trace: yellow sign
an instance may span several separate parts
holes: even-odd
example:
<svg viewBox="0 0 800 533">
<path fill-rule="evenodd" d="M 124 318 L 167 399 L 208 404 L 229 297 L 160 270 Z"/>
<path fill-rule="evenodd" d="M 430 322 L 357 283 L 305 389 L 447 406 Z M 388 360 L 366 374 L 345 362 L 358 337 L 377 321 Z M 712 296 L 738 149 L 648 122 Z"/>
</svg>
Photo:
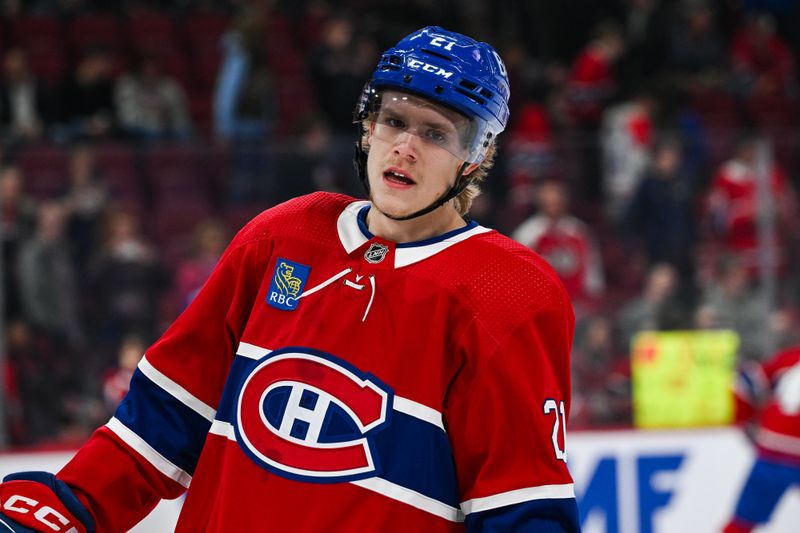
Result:
<svg viewBox="0 0 800 533">
<path fill-rule="evenodd" d="M 735 332 L 727 330 L 701 330 L 695 331 L 640 332 L 633 339 L 631 364 L 634 426 L 641 428 L 663 428 L 729 425 L 734 419 L 734 402 L 732 394 L 739 337 Z"/>
</svg>

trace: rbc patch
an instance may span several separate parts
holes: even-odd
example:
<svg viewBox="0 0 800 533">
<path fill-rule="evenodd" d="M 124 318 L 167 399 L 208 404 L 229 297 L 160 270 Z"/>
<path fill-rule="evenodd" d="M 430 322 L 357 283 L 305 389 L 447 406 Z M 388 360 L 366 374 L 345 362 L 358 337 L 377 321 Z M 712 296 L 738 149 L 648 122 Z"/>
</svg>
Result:
<svg viewBox="0 0 800 533">
<path fill-rule="evenodd" d="M 278 257 L 269 288 L 266 300 L 269 305 L 278 309 L 288 311 L 294 311 L 297 307 L 298 301 L 310 273 L 310 267 L 284 259 Z"/>
</svg>

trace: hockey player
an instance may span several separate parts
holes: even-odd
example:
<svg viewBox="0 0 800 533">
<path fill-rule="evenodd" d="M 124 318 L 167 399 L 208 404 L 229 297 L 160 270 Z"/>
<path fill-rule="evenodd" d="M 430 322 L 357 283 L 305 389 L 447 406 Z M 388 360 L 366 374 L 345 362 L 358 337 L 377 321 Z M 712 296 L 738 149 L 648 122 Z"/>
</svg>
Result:
<svg viewBox="0 0 800 533">
<path fill-rule="evenodd" d="M 238 233 L 194 302 L 146 353 L 132 379 L 131 390 L 115 414 L 58 474 L 26 473 L 9 476 L 0 487 L 1 521 L 10 531 L 125 531 L 146 516 L 159 500 L 187 493 L 176 531 L 327 531 L 510 531 L 578 531 L 579 524 L 572 482 L 566 465 L 565 430 L 570 405 L 569 356 L 574 320 L 566 292 L 552 269 L 534 253 L 491 230 L 463 218 L 491 162 L 496 138 L 507 124 L 509 88 L 504 65 L 491 46 L 434 26 L 412 33 L 383 54 L 356 108 L 359 131 L 355 161 L 370 201 L 323 193 L 302 197 L 263 212 Z"/>
<path fill-rule="evenodd" d="M 800 346 L 780 352 L 765 363 L 750 362 L 741 373 L 736 387 L 737 417 L 746 421 L 758 414 L 758 426 L 754 435 L 757 456 L 747 479 L 741 491 L 734 514 L 723 533 L 745 533 L 760 525 L 766 524 L 784 493 L 794 486 L 800 486 Z"/>
</svg>

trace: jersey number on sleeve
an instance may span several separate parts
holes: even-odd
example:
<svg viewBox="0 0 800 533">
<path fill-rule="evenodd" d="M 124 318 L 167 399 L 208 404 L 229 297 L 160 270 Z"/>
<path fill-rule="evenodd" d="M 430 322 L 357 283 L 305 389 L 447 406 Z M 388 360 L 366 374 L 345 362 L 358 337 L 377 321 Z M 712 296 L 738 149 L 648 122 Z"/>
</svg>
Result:
<svg viewBox="0 0 800 533">
<path fill-rule="evenodd" d="M 554 411 L 554 422 L 551 436 L 556 458 L 567 463 L 566 442 L 566 429 L 565 406 L 563 401 L 556 402 L 554 399 L 547 399 L 543 406 L 543 412 L 547 415 Z M 560 426 L 564 444 L 564 450 L 560 446 L 558 437 L 559 431 Z"/>
</svg>

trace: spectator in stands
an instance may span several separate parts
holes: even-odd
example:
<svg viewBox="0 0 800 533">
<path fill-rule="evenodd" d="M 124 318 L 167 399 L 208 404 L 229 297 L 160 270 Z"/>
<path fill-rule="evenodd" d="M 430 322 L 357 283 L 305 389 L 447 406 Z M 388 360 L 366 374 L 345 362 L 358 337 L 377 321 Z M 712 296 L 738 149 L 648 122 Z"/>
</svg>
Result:
<svg viewBox="0 0 800 533">
<path fill-rule="evenodd" d="M 223 35 L 221 44 L 223 51 L 214 97 L 214 126 L 217 137 L 223 140 L 234 142 L 263 141 L 273 132 L 277 119 L 277 101 L 273 79 L 266 59 L 265 40 L 267 14 L 264 4 L 256 2 L 243 6 L 233 20 L 232 29 Z"/>
<path fill-rule="evenodd" d="M 548 111 L 545 106 L 535 101 L 528 101 L 523 104 L 509 132 L 509 139 L 506 145 L 506 154 L 510 187 L 508 195 L 512 203 L 510 217 L 515 226 L 531 214 L 535 206 L 535 189 L 542 180 L 554 178 L 554 147 L 553 130 Z"/>
<path fill-rule="evenodd" d="M 599 425 L 629 425 L 631 420 L 630 357 L 617 346 L 612 322 L 608 316 L 595 315 L 586 319 L 576 330 L 572 356 L 572 379 L 573 401 L 570 414 L 570 425 L 573 429 L 577 427 L 595 427 Z"/>
<path fill-rule="evenodd" d="M 797 91 L 797 83 L 794 59 L 790 48 L 775 31 L 775 22 L 768 13 L 752 13 L 746 20 L 746 24 L 735 34 L 730 51 L 735 80 L 745 96 L 762 95 L 786 95 Z"/>
<path fill-rule="evenodd" d="M 17 259 L 19 247 L 33 235 L 36 223 L 36 216 L 37 208 L 35 202 L 23 192 L 23 177 L 19 167 L 12 165 L 0 166 L 0 235 L 2 239 L 4 314 L 5 319 L 9 321 L 20 317 L 22 312 L 19 291 L 19 284 L 17 266 Z"/>
<path fill-rule="evenodd" d="M 601 155 L 598 146 L 598 133 L 603 111 L 618 92 L 618 84 L 614 66 L 625 50 L 624 38 L 620 27 L 614 22 L 605 22 L 598 25 L 591 40 L 577 57 L 573 63 L 565 85 L 564 94 L 566 109 L 573 128 L 577 129 L 580 135 L 576 152 L 580 167 L 578 183 L 582 186 L 576 192 L 576 197 L 580 200 L 587 199 L 592 201 L 602 194 L 601 165 Z"/>
<path fill-rule="evenodd" d="M 230 143 L 233 149 L 233 167 L 229 184 L 228 197 L 234 203 L 269 201 L 270 179 L 265 179 L 264 172 L 272 166 L 265 151 L 266 140 L 272 135 L 278 121 L 278 111 L 276 89 L 266 57 L 265 40 L 267 15 L 265 3 L 255 2 L 243 5 L 233 20 L 232 28 L 222 36 L 223 54 L 216 83 L 213 105 L 214 130 L 217 138 L 226 143 Z"/>
<path fill-rule="evenodd" d="M 36 233 L 22 244 L 19 251 L 17 273 L 20 285 L 20 295 L 24 317 L 37 333 L 49 337 L 53 346 L 65 346 L 75 350 L 83 348 L 85 339 L 80 318 L 78 291 L 75 272 L 65 232 L 65 212 L 60 204 L 50 201 L 41 205 L 38 212 Z"/>
<path fill-rule="evenodd" d="M 658 75 L 663 66 L 667 48 L 672 11 L 671 6 L 659 0 L 626 0 L 627 9 L 624 15 L 624 36 L 627 47 L 619 65 L 621 83 L 628 86 L 636 85 L 648 80 L 653 76 Z"/>
<path fill-rule="evenodd" d="M 614 221 L 618 221 L 625 207 L 636 190 L 649 163 L 650 154 L 655 128 L 654 124 L 657 101 L 655 95 L 646 90 L 640 90 L 633 98 L 609 108 L 604 112 L 602 128 L 600 135 L 601 148 L 603 153 L 603 167 L 602 188 L 604 192 L 605 213 Z"/>
<path fill-rule="evenodd" d="M 210 218 L 199 222 L 195 229 L 193 237 L 193 249 L 191 255 L 177 265 L 175 286 L 178 293 L 178 298 L 182 309 L 192 301 L 213 270 L 227 245 L 229 238 L 227 229 L 220 220 Z"/>
<path fill-rule="evenodd" d="M 0 136 L 9 139 L 31 141 L 41 137 L 53 119 L 52 95 L 49 89 L 43 81 L 35 76 L 31 69 L 25 52 L 18 48 L 14 48 L 5 53 L 3 60 L 3 75 L 0 81 Z"/>
<path fill-rule="evenodd" d="M 59 140 L 69 140 L 87 138 L 101 138 L 113 135 L 116 130 L 115 118 L 117 114 L 114 99 L 114 66 L 112 54 L 102 47 L 91 47 L 86 51 L 72 71 L 62 80 L 58 92 L 58 116 L 59 126 L 56 136 Z"/>
<path fill-rule="evenodd" d="M 705 222 L 712 242 L 720 247 L 724 253 L 740 256 L 751 275 L 757 274 L 759 263 L 759 246 L 767 246 L 771 243 L 759 243 L 759 219 L 763 216 L 772 217 L 774 230 L 770 240 L 775 244 L 779 271 L 785 267 L 785 244 L 796 234 L 794 216 L 797 210 L 795 194 L 783 170 L 770 158 L 766 144 L 760 144 L 759 138 L 751 134 L 746 134 L 740 139 L 733 158 L 721 165 L 714 176 L 706 198 Z M 766 178 L 765 190 L 769 192 L 769 197 L 759 201 L 758 175 L 762 167 Z"/>
<path fill-rule="evenodd" d="M 103 181 L 96 166 L 94 147 L 88 144 L 77 144 L 71 148 L 69 156 L 69 187 L 61 199 L 67 211 L 67 230 L 77 268 L 80 275 L 85 275 L 85 268 L 92 252 L 99 243 L 98 235 L 102 218 L 111 201 L 109 189 Z"/>
<path fill-rule="evenodd" d="M 176 80 L 163 74 L 158 55 L 154 52 L 144 52 L 138 55 L 131 71 L 117 79 L 115 87 L 115 106 L 118 114 L 117 120 L 123 133 L 135 139 L 152 140 L 175 139 L 185 139 L 190 136 L 191 128 L 186 96 L 183 89 Z"/>
<path fill-rule="evenodd" d="M 300 142 L 294 143 L 279 155 L 277 162 L 278 176 L 292 176 L 292 179 L 276 179 L 274 195 L 275 201 L 282 201 L 317 190 L 343 192 L 358 195 L 361 191 L 353 191 L 350 182 L 350 167 L 343 169 L 341 163 L 344 158 L 336 155 L 350 150 L 350 146 L 338 146 L 337 139 L 333 137 L 327 123 L 320 115 L 313 113 L 308 115 L 297 124 L 297 132 Z"/>
<path fill-rule="evenodd" d="M 17 435 L 20 444 L 27 445 L 38 444 L 43 438 L 52 438 L 66 417 L 63 407 L 65 366 L 71 366 L 71 360 L 64 356 L 64 351 L 33 334 L 27 324 L 21 320 L 6 321 L 6 348 L 9 362 L 13 367 L 18 388 L 19 401 L 22 413 L 22 423 Z"/>
<path fill-rule="evenodd" d="M 682 148 L 679 139 L 672 137 L 664 137 L 655 144 L 652 153 L 651 162 L 639 186 L 626 208 L 620 229 L 621 233 L 635 236 L 643 243 L 649 264 L 668 263 L 675 267 L 685 282 L 693 276 L 693 248 L 695 237 L 695 213 L 693 176 L 688 175 L 683 162 Z"/>
<path fill-rule="evenodd" d="M 583 129 L 595 129 L 599 124 L 603 110 L 617 91 L 617 83 L 613 67 L 624 51 L 625 45 L 623 34 L 619 26 L 611 22 L 604 22 L 596 28 L 592 39 L 574 61 L 567 84 L 567 95 L 571 114 L 576 123 Z"/>
<path fill-rule="evenodd" d="M 144 354 L 148 344 L 140 335 L 130 334 L 125 336 L 119 346 L 116 366 L 107 370 L 103 379 L 103 397 L 108 417 L 112 416 L 121 401 L 128 392 L 132 376 Z"/>
<path fill-rule="evenodd" d="M 324 27 L 322 42 L 312 53 L 309 62 L 309 75 L 313 84 L 317 89 L 317 104 L 320 112 L 324 114 L 328 122 L 336 133 L 350 133 L 352 118 L 352 102 L 357 99 L 363 86 L 363 80 L 368 78 L 373 64 L 378 54 L 374 44 L 366 36 L 357 34 L 352 20 L 349 16 L 340 14 L 330 18 Z"/>
<path fill-rule="evenodd" d="M 0 386 L 4 386 L 4 403 L 0 405 L 0 409 L 6 421 L 6 434 L 11 445 L 21 445 L 25 443 L 27 425 L 24 414 L 19 389 L 18 371 L 15 360 L 18 354 L 14 353 L 16 343 L 17 329 L 26 327 L 23 321 L 14 321 L 10 323 L 4 321 L 3 325 L 6 337 L 4 349 L 7 356 L 4 360 L 4 372 L 0 372 L 6 380 Z"/>
<path fill-rule="evenodd" d="M 717 276 L 703 290 L 695 318 L 695 326 L 702 329 L 730 329 L 738 333 L 740 340 L 739 352 L 740 357 L 751 359 L 760 357 L 766 342 L 766 335 L 770 334 L 768 326 L 769 313 L 748 272 L 746 265 L 740 257 L 727 255 L 719 258 Z"/>
<path fill-rule="evenodd" d="M 138 219 L 130 212 L 115 209 L 106 215 L 106 237 L 90 263 L 90 285 L 94 300 L 95 310 L 93 323 L 100 327 L 96 334 L 102 344 L 114 346 L 128 333 L 133 331 L 140 332 L 148 338 L 156 338 L 159 321 L 159 301 L 168 285 L 169 277 L 162 264 L 157 250 L 142 235 Z"/>
<path fill-rule="evenodd" d="M 553 267 L 559 275 L 571 297 L 577 319 L 582 318 L 597 305 L 605 290 L 605 285 L 602 261 L 591 229 L 583 222 L 570 213 L 566 188 L 562 182 L 551 180 L 542 183 L 538 188 L 537 195 L 538 213 L 521 224 L 512 234 L 512 238 L 542 255 Z"/>
<path fill-rule="evenodd" d="M 681 88 L 686 90 L 717 86 L 724 77 L 728 62 L 723 38 L 716 25 L 713 12 L 707 2 L 683 1 L 678 4 L 678 12 L 671 25 L 669 43 L 667 48 L 666 67 L 673 77 L 673 81 Z"/>
<path fill-rule="evenodd" d="M 618 315 L 618 322 L 623 347 L 630 353 L 631 344 L 634 337 L 638 332 L 682 329 L 690 325 L 689 311 L 678 296 L 679 286 L 677 273 L 674 267 L 664 263 L 654 265 L 649 269 L 642 294 L 625 304 L 621 309 Z"/>
</svg>

